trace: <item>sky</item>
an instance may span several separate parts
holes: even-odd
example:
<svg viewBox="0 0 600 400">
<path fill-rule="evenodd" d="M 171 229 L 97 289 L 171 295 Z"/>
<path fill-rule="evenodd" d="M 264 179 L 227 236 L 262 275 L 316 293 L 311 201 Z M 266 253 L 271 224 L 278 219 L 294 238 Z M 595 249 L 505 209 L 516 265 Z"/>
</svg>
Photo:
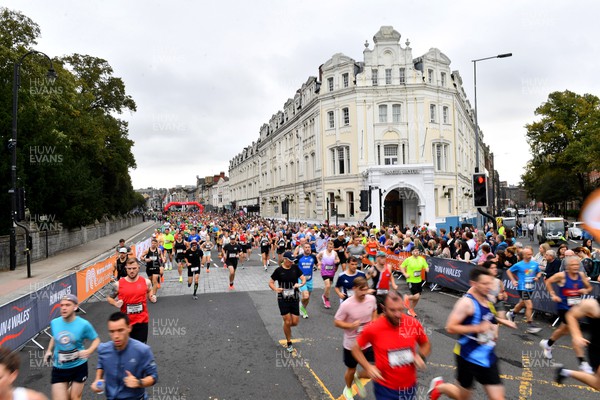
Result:
<svg viewBox="0 0 600 400">
<path fill-rule="evenodd" d="M 527 161 L 532 158 L 526 139 L 525 125 L 538 119 L 534 112 L 553 91 L 570 90 L 580 94 L 590 93 L 600 97 L 600 56 L 597 25 L 600 3 L 594 0 L 568 1 L 507 0 L 503 1 L 444 1 L 373 0 L 369 2 L 350 0 L 252 0 L 195 1 L 191 0 L 70 0 L 3 0 L 0 6 L 23 12 L 40 26 L 42 34 L 35 49 L 54 57 L 75 53 L 86 54 L 107 60 L 137 104 L 137 112 L 120 115 L 129 123 L 129 137 L 135 142 L 133 152 L 138 167 L 130 172 L 134 188 L 195 185 L 196 178 L 228 172 L 229 160 L 259 138 L 259 128 L 269 120 L 310 76 L 318 76 L 318 67 L 337 52 L 361 62 L 365 39 L 370 42 L 381 26 L 390 25 L 401 34 L 401 44 L 410 39 L 413 57 L 419 57 L 432 48 L 438 48 L 451 59 L 450 69 L 460 71 L 467 96 L 473 105 L 473 60 L 503 53 L 513 53 L 512 58 L 494 59 L 477 63 L 478 120 L 486 143 L 490 146 L 502 181 L 518 185 Z"/>
</svg>

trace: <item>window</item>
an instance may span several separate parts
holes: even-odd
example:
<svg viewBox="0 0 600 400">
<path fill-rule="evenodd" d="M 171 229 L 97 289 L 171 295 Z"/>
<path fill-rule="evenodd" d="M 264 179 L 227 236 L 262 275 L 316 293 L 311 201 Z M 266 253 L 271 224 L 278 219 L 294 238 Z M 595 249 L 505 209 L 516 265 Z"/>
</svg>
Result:
<svg viewBox="0 0 600 400">
<path fill-rule="evenodd" d="M 444 124 L 448 124 L 449 122 L 449 108 L 446 106 L 445 106 L 442 108 L 443 112 L 443 122 Z"/>
<path fill-rule="evenodd" d="M 346 192 L 347 206 L 348 216 L 350 217 L 354 216 L 355 212 L 354 196 L 354 192 Z"/>
<path fill-rule="evenodd" d="M 392 83 L 392 69 L 386 69 L 385 71 L 385 75 L 386 85 L 391 85 Z"/>
<path fill-rule="evenodd" d="M 441 86 L 446 87 L 446 74 L 447 73 L 443 72 L 441 74 Z"/>
<path fill-rule="evenodd" d="M 334 90 L 333 77 L 331 77 L 327 79 L 328 83 L 328 87 L 330 92 L 332 92 Z"/>
<path fill-rule="evenodd" d="M 428 69 L 428 83 L 432 84 L 433 82 L 433 77 L 434 71 L 432 69 Z"/>
<path fill-rule="evenodd" d="M 374 86 L 378 86 L 378 70 L 376 69 L 372 69 L 372 85 Z"/>
<path fill-rule="evenodd" d="M 435 123 L 437 120 L 437 114 L 436 105 L 432 104 L 430 104 L 430 122 Z"/>
<path fill-rule="evenodd" d="M 346 174 L 350 173 L 350 157 L 349 146 L 338 146 L 340 147 L 335 147 L 330 150 L 331 157 L 332 161 L 332 174 L 335 175 Z"/>
<path fill-rule="evenodd" d="M 328 211 L 330 216 L 332 216 L 336 215 L 336 211 L 335 196 L 333 192 L 329 192 L 328 194 L 329 202 L 329 206 Z"/>
<path fill-rule="evenodd" d="M 405 68 L 400 68 L 399 71 L 399 80 L 400 84 L 402 84 L 406 83 L 405 72 Z"/>
<path fill-rule="evenodd" d="M 392 107 L 393 122 L 397 123 L 401 122 L 401 105 L 399 104 L 393 104 Z"/>
<path fill-rule="evenodd" d="M 388 106 L 386 105 L 379 105 L 379 121 L 380 123 L 384 123 L 387 122 L 387 110 Z"/>
<path fill-rule="evenodd" d="M 448 214 L 452 214 L 453 212 L 453 189 L 448 189 Z"/>
<path fill-rule="evenodd" d="M 348 126 L 350 122 L 349 117 L 349 110 L 348 108 L 344 108 L 342 109 L 343 119 L 343 124 L 344 126 Z"/>
<path fill-rule="evenodd" d="M 384 164 L 387 165 L 397 165 L 398 163 L 398 145 L 384 145 Z"/>
<path fill-rule="evenodd" d="M 329 111 L 328 114 L 328 123 L 329 129 L 331 129 L 335 128 L 335 124 L 334 113 L 333 111 Z"/>
<path fill-rule="evenodd" d="M 442 143 L 433 143 L 433 155 L 434 167 L 436 171 L 446 171 L 448 163 L 448 144 Z"/>
<path fill-rule="evenodd" d="M 348 73 L 344 73 L 342 76 L 343 80 L 343 87 L 346 88 L 349 86 L 349 75 Z"/>
</svg>

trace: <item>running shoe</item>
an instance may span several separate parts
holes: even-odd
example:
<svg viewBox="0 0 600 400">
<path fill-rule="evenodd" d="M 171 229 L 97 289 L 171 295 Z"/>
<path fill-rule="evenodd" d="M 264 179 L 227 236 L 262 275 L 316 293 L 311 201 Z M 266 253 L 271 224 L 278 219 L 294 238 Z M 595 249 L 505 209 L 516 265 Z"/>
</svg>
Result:
<svg viewBox="0 0 600 400">
<path fill-rule="evenodd" d="M 327 299 L 326 298 L 323 294 L 322 296 L 322 301 L 325 308 L 327 307 L 326 304 Z"/>
<path fill-rule="evenodd" d="M 161 288 L 161 284 L 159 283 L 157 283 L 157 288 L 160 289 Z"/>
<path fill-rule="evenodd" d="M 565 377 L 563 374 L 564 369 L 562 364 L 557 364 L 557 368 L 555 370 L 555 382 L 558 384 L 562 384 L 563 381 Z"/>
<path fill-rule="evenodd" d="M 437 377 L 432 379 L 430 385 L 429 389 L 427 393 L 429 395 L 429 399 L 432 400 L 436 400 L 440 398 L 441 394 L 438 389 L 438 386 L 444 383 L 444 381 L 442 377 Z"/>
<path fill-rule="evenodd" d="M 413 309 L 408 309 L 407 314 L 412 317 L 417 318 L 417 315 Z"/>
<path fill-rule="evenodd" d="M 343 395 L 345 400 L 354 400 L 353 393 L 351 388 L 345 387 L 343 391 Z"/>
<path fill-rule="evenodd" d="M 528 326 L 526 330 L 526 333 L 529 333 L 534 334 L 539 332 L 543 329 L 538 327 L 532 323 L 530 324 L 528 324 Z"/>
<path fill-rule="evenodd" d="M 233 290 L 236 288 L 232 285 L 230 285 L 229 288 L 229 290 Z"/>
<path fill-rule="evenodd" d="M 164 275 L 162 275 L 161 278 L 161 283 L 165 283 L 164 282 L 165 278 L 164 280 Z"/>
<path fill-rule="evenodd" d="M 206 273 L 210 273 L 210 269 L 208 268 L 206 268 Z"/>
<path fill-rule="evenodd" d="M 299 308 L 300 312 L 301 315 L 303 319 L 309 318 L 306 310 L 304 306 L 301 304 Z"/>
<path fill-rule="evenodd" d="M 264 267 L 264 271 L 267 271 L 267 267 L 266 264 Z"/>
<path fill-rule="evenodd" d="M 196 300 L 198 300 L 198 296 L 197 295 L 193 295 L 193 299 Z"/>
<path fill-rule="evenodd" d="M 366 398 L 367 394 L 367 392 L 364 386 L 357 373 L 355 373 L 353 379 L 353 381 L 357 388 L 358 395 L 363 398 Z"/>
<path fill-rule="evenodd" d="M 325 307 L 326 309 L 330 309 L 331 307 L 330 302 L 328 298 L 325 298 Z"/>
<path fill-rule="evenodd" d="M 409 310 L 411 309 L 409 297 L 408 295 L 404 295 L 404 305 L 407 310 Z"/>
<path fill-rule="evenodd" d="M 544 357 L 548 359 L 552 359 L 552 347 L 548 345 L 548 340 L 541 340 L 539 343 L 540 347 L 543 349 Z"/>
<path fill-rule="evenodd" d="M 514 315 L 513 311 L 510 311 L 506 313 L 506 318 L 511 321 L 514 322 Z"/>
<path fill-rule="evenodd" d="M 579 370 L 585 373 L 589 374 L 593 374 L 594 372 L 588 362 L 584 361 L 582 362 L 581 362 L 579 366 Z"/>
<path fill-rule="evenodd" d="M 182 283 L 183 282 L 183 278 L 181 275 L 179 278 L 179 282 Z"/>
<path fill-rule="evenodd" d="M 294 352 L 294 348 L 293 345 L 289 345 L 286 349 L 288 353 L 290 353 Z"/>
</svg>

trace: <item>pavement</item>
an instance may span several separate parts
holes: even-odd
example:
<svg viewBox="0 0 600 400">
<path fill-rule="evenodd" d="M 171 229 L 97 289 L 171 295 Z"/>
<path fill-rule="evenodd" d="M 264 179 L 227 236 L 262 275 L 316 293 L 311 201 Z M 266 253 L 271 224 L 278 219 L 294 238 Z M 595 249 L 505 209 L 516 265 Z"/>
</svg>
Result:
<svg viewBox="0 0 600 400">
<path fill-rule="evenodd" d="M 60 252 L 48 258 L 31 263 L 32 278 L 27 278 L 27 265 L 20 265 L 13 271 L 8 270 L 0 271 L 0 306 L 35 291 L 57 279 L 66 275 L 96 259 L 100 260 L 104 254 L 115 249 L 120 238 L 125 238 L 127 245 L 150 235 L 153 227 L 158 224 L 150 220 L 118 232 Z"/>
<path fill-rule="evenodd" d="M 164 400 L 315 399 L 342 399 L 344 366 L 342 362 L 342 331 L 333 325 L 333 319 L 339 303 L 332 298 L 332 309 L 325 309 L 320 300 L 323 288 L 322 281 L 317 275 L 311 301 L 308 307 L 309 318 L 300 320 L 299 326 L 293 328 L 295 352 L 291 357 L 285 351 L 281 321 L 274 293 L 267 288 L 269 277 L 276 265 L 269 263 L 268 273 L 263 270 L 256 250 L 244 268 L 238 267 L 234 290 L 228 289 L 228 271 L 221 266 L 213 250 L 213 258 L 218 266 L 201 272 L 198 301 L 192 298 L 192 290 L 185 282 L 187 275 L 184 270 L 184 283 L 179 283 L 177 269 L 165 271 L 165 280 L 158 293 L 158 303 L 149 305 L 150 318 L 148 343 L 153 349 L 159 369 L 159 382 L 147 391 L 150 400 Z M 551 317 L 537 316 L 537 323 L 544 329 L 536 335 L 526 334 L 522 316 L 517 318 L 518 330 L 502 328 L 496 350 L 507 399 L 537 400 L 572 399 L 589 400 L 598 398 L 599 393 L 569 378 L 561 387 L 553 382 L 555 363 L 559 362 L 576 369 L 576 360 L 568 337 L 560 339 L 554 346 L 554 360 L 546 360 L 538 344 L 541 339 L 547 339 L 553 331 Z M 426 391 L 431 378 L 442 376 L 449 382 L 454 382 L 455 363 L 452 351 L 457 337 L 446 333 L 444 328 L 447 317 L 460 294 L 447 291 L 432 292 L 426 288 L 416 309 L 419 319 L 432 343 L 432 355 L 428 357 L 426 370 L 418 373 L 417 400 L 427 399 Z M 21 351 L 22 369 L 17 383 L 49 394 L 50 368 L 42 363 L 43 352 L 30 343 Z M 105 302 L 93 298 L 82 306 L 87 313 L 81 315 L 94 325 L 102 341 L 108 340 L 106 320 L 116 309 Z M 482 386 L 475 384 L 473 399 L 486 399 Z M 90 358 L 89 373 L 93 376 L 97 359 L 95 354 Z M 82 399 L 99 398 L 86 388 Z M 372 383 L 367 382 L 368 399 L 374 399 Z M 44 334 L 37 340 L 45 347 L 48 342 L 48 338 Z M 405 281 L 399 281 L 400 290 L 407 290 Z"/>
</svg>

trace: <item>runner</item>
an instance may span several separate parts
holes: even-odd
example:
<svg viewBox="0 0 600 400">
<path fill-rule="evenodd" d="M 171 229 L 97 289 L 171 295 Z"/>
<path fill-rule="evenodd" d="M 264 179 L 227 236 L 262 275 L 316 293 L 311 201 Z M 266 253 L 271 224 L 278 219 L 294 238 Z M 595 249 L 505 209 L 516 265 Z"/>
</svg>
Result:
<svg viewBox="0 0 600 400">
<path fill-rule="evenodd" d="M 352 349 L 356 342 L 356 338 L 362 331 L 365 325 L 376 319 L 377 315 L 377 307 L 375 297 L 369 294 L 369 289 L 367 280 L 363 277 L 356 277 L 353 281 L 353 289 L 354 295 L 346 301 L 341 304 L 336 313 L 334 319 L 334 325 L 339 328 L 344 329 L 343 346 L 343 357 L 344 363 L 347 368 L 344 377 L 346 386 L 343 391 L 343 395 L 346 400 L 353 400 L 352 383 L 354 382 L 358 388 L 358 392 L 361 397 L 366 397 L 366 390 L 359 378 L 369 378 L 364 370 L 359 374 L 355 373 L 358 363 L 352 355 Z M 361 348 L 367 361 L 371 364 L 375 362 L 373 351 L 371 346 L 368 343 L 366 348 Z M 350 269 L 353 262 L 351 258 L 349 263 Z"/>
<path fill-rule="evenodd" d="M 329 240 L 327 243 L 326 249 L 317 255 L 318 267 L 320 269 L 322 278 L 324 282 L 324 293 L 322 296 L 322 300 L 325 308 L 329 309 L 331 307 L 329 298 L 331 287 L 339 262 L 338 254 L 334 250 L 334 246 L 333 241 Z"/>
<path fill-rule="evenodd" d="M 283 319 L 283 329 L 287 344 L 286 350 L 291 353 L 294 349 L 292 342 L 292 327 L 297 326 L 299 322 L 299 311 L 298 288 L 306 283 L 305 277 L 297 265 L 294 265 L 293 255 L 290 251 L 283 254 L 283 261 L 282 265 L 275 269 L 270 278 L 269 286 L 273 291 L 277 292 L 277 296 L 280 313 Z M 277 281 L 277 287 L 274 285 Z"/>
<path fill-rule="evenodd" d="M 203 242 L 200 248 L 202 250 L 203 254 L 202 261 L 202 265 L 206 265 L 206 272 L 209 273 L 210 271 L 210 265 L 212 261 L 211 254 L 211 252 L 214 247 L 213 243 L 211 242 L 210 237 L 207 236 L 206 240 Z"/>
<path fill-rule="evenodd" d="M 152 291 L 155 296 L 160 286 L 160 282 L 159 282 L 162 266 L 164 263 L 164 259 L 160 252 L 158 248 L 158 241 L 155 237 L 151 241 L 151 245 L 142 256 L 141 259 L 146 262 L 146 272 L 148 277 L 152 283 Z"/>
<path fill-rule="evenodd" d="M 561 322 L 559 326 L 552 334 L 548 340 L 541 340 L 540 345 L 544 351 L 544 356 L 549 359 L 552 359 L 552 345 L 560 338 L 569 333 L 569 328 L 566 323 L 566 315 L 571 307 L 580 303 L 583 295 L 589 294 L 593 289 L 584 273 L 579 271 L 580 265 L 579 257 L 575 256 L 569 256 L 565 258 L 566 271 L 555 273 L 551 278 L 545 280 L 545 285 L 553 301 L 557 303 L 557 313 Z M 573 347 L 579 362 L 581 370 L 587 373 L 592 373 L 592 369 L 585 360 L 583 348 L 579 347 Z M 558 294 L 554 291 L 554 283 L 559 287 Z"/>
<path fill-rule="evenodd" d="M 117 280 L 128 275 L 127 274 L 125 267 L 128 257 L 127 249 L 125 247 L 121 247 L 118 252 L 118 255 L 113 272 L 113 277 Z"/>
<path fill-rule="evenodd" d="M 169 228 L 166 228 L 165 230 L 163 247 L 164 249 L 164 253 L 163 257 L 165 260 L 165 270 L 172 270 L 173 251 L 173 244 L 175 239 Z M 163 274 L 161 271 L 161 277 Z"/>
<path fill-rule="evenodd" d="M 244 264 L 247 259 L 247 255 L 246 253 L 248 249 L 248 246 L 246 232 L 244 229 L 239 236 L 239 244 L 241 251 L 240 256 L 240 260 L 242 269 L 246 269 L 245 268 Z"/>
<path fill-rule="evenodd" d="M 533 306 L 531 296 L 535 288 L 535 284 L 543 274 L 538 265 L 535 261 L 532 261 L 533 251 L 531 247 L 527 246 L 522 251 L 523 260 L 516 263 L 506 271 L 509 278 L 518 291 L 521 299 L 514 309 L 507 313 L 507 318 L 514 322 L 514 318 L 524 306 L 526 309 L 525 313 L 527 325 L 526 332 L 534 334 L 542 330 L 532 322 Z"/>
<path fill-rule="evenodd" d="M 420 257 L 420 250 L 416 247 L 414 247 L 411 252 L 411 256 L 405 259 L 400 266 L 401 273 L 405 276 L 411 295 L 407 297 L 409 301 L 405 305 L 408 310 L 408 314 L 414 317 L 418 317 L 414 310 L 420 298 L 420 295 L 422 291 L 422 282 L 423 270 L 429 272 L 428 264 L 424 257 Z"/>
<path fill-rule="evenodd" d="M 345 232 L 341 229 L 337 234 L 337 238 L 333 241 L 334 249 L 337 253 L 339 260 L 337 264 L 341 266 L 342 272 L 346 270 L 346 261 L 347 263 L 346 254 L 346 247 Z"/>
<path fill-rule="evenodd" d="M 422 326 L 418 320 L 404 313 L 405 309 L 402 296 L 395 291 L 389 291 L 384 300 L 385 318 L 379 318 L 365 327 L 358 337 L 352 351 L 353 357 L 363 368 L 368 376 L 373 380 L 375 396 L 376 400 L 415 400 L 418 392 L 416 369 L 425 369 L 425 358 L 431 353 L 431 344 Z M 375 365 L 370 364 L 366 358 L 363 350 L 368 344 L 372 345 L 375 361 Z"/>
<path fill-rule="evenodd" d="M 100 343 L 98 336 L 92 325 L 86 320 L 75 315 L 78 308 L 78 297 L 73 294 L 68 294 L 61 299 L 60 304 L 61 317 L 53 319 L 50 324 L 51 339 L 44 357 L 47 362 L 53 360 L 51 383 L 52 396 L 53 400 L 80 400 L 88 374 L 88 365 L 87 360 L 94 352 Z M 92 341 L 88 349 L 84 347 L 84 340 Z"/>
<path fill-rule="evenodd" d="M 491 289 L 490 288 L 489 298 L 493 305 L 497 316 L 502 319 L 506 319 L 506 306 L 504 302 L 509 298 L 507 294 L 502 280 L 498 278 L 498 267 L 496 261 L 486 261 L 482 264 L 483 268 L 488 270 L 490 274 L 494 277 Z"/>
<path fill-rule="evenodd" d="M 98 363 L 95 380 L 91 386 L 92 391 L 99 393 L 106 392 L 107 399 L 121 399 L 142 400 L 147 398 L 145 388 L 152 386 L 157 382 L 158 376 L 155 359 L 150 347 L 130 337 L 131 327 L 127 315 L 117 311 L 108 318 L 108 329 L 111 341 L 103 343 L 98 347 Z M 97 386 L 99 382 L 103 382 L 102 387 Z"/>
<path fill-rule="evenodd" d="M 358 261 L 357 269 L 362 271 L 362 261 L 363 257 L 367 254 L 365 247 L 361 243 L 361 239 L 358 235 L 353 238 L 352 243 L 347 246 L 346 251 L 346 258 L 348 259 L 351 257 L 356 257 Z"/>
<path fill-rule="evenodd" d="M 581 352 L 587 345 L 589 361 L 593 374 L 580 371 L 569 370 L 559 366 L 556 371 L 556 382 L 562 384 L 565 377 L 571 377 L 595 389 L 600 391 L 600 296 L 593 299 L 585 299 L 579 304 L 572 307 L 570 311 L 566 314 L 566 323 L 569 328 L 572 338 L 573 347 Z M 579 320 L 587 317 L 589 322 L 591 335 L 589 341 L 582 336 Z"/>
<path fill-rule="evenodd" d="M 305 278 L 305 284 L 299 288 L 301 295 L 301 302 L 299 309 L 300 314 L 304 319 L 308 318 L 307 310 L 306 309 L 309 303 L 311 294 L 313 290 L 313 273 L 314 269 L 317 264 L 317 259 L 315 255 L 311 253 L 311 246 L 307 242 L 304 246 L 303 252 L 297 259 L 296 265 L 297 263 Z"/>
<path fill-rule="evenodd" d="M 238 264 L 238 260 L 240 255 L 243 251 L 241 247 L 237 242 L 237 237 L 234 235 L 229 238 L 231 242 L 223 246 L 222 257 L 224 261 L 224 266 L 229 269 L 229 289 L 234 291 L 234 283 L 235 275 Z"/>
<path fill-rule="evenodd" d="M 393 276 L 391 265 L 385 263 L 387 255 L 384 251 L 378 251 L 376 255 L 376 262 L 373 268 L 369 269 L 369 276 L 372 280 L 372 284 L 375 291 L 379 315 L 383 314 L 383 305 L 385 298 L 391 287 L 395 291 L 397 291 L 398 287 Z"/>
<path fill-rule="evenodd" d="M 480 266 L 475 266 L 469 275 L 471 287 L 463 297 L 457 301 L 447 320 L 446 329 L 447 333 L 460 335 L 454 350 L 457 367 L 457 385 L 445 383 L 442 377 L 432 379 L 428 394 L 432 400 L 436 400 L 443 394 L 454 399 L 466 400 L 471 398 L 474 379 L 483 385 L 488 398 L 496 400 L 505 399 L 505 389 L 500 378 L 496 356 L 494 350 L 498 336 L 498 323 L 516 329 L 516 324 L 510 320 L 497 318 L 494 314 L 492 305 L 488 297 L 493 284 L 493 277 L 488 270 Z"/>
<path fill-rule="evenodd" d="M 282 232 L 279 232 L 277 238 L 274 239 L 274 241 L 276 249 L 276 253 L 278 257 L 278 265 L 282 265 L 281 264 L 283 260 L 283 254 L 286 250 L 287 244 L 287 242 Z"/>
<path fill-rule="evenodd" d="M 139 276 L 139 265 L 136 259 L 130 258 L 127 263 L 126 268 L 128 276 L 113 283 L 111 292 L 107 297 L 107 302 L 112 305 L 120 309 L 122 313 L 128 315 L 131 322 L 131 337 L 144 343 L 147 343 L 149 317 L 147 307 L 147 299 L 154 303 L 156 302 L 156 296 L 153 292 L 151 280 Z"/>
<path fill-rule="evenodd" d="M 198 243 L 195 239 L 190 243 L 190 247 L 184 254 L 185 262 L 187 267 L 188 273 L 188 279 L 187 283 L 190 288 L 192 284 L 192 278 L 194 278 L 194 282 L 193 299 L 196 300 L 198 299 L 197 294 L 197 288 L 198 290 L 200 272 L 203 255 L 203 251 L 199 249 Z"/>
<path fill-rule="evenodd" d="M 259 240 L 260 251 L 261 253 L 261 257 L 263 265 L 265 271 L 267 271 L 268 267 L 269 257 L 272 246 L 267 232 L 263 232 Z"/>
<path fill-rule="evenodd" d="M 348 260 L 347 267 L 346 271 L 340 273 L 337 279 L 334 290 L 340 299 L 340 304 L 346 300 L 350 297 L 354 295 L 353 286 L 354 288 L 354 280 L 360 277 L 364 278 L 366 280 L 367 278 L 364 272 L 357 270 L 358 266 L 358 259 L 352 255 Z"/>
<path fill-rule="evenodd" d="M 184 254 L 187 249 L 187 246 L 180 233 L 175 236 L 174 248 L 175 258 L 178 268 L 179 282 L 182 283 L 183 281 L 182 273 L 185 262 Z"/>
<path fill-rule="evenodd" d="M 376 261 L 376 257 L 379 247 L 379 245 L 377 241 L 376 236 L 372 234 L 372 235 L 369 236 L 369 239 L 365 246 L 368 258 L 371 263 L 371 265 L 374 265 Z"/>
<path fill-rule="evenodd" d="M 13 352 L 9 349 L 4 347 L 0 347 L 0 375 L 3 379 L 0 379 L 0 398 L 12 400 L 49 400 L 44 394 L 22 387 L 18 387 L 14 388 L 13 385 L 18 376 L 21 362 L 18 352 Z"/>
</svg>

